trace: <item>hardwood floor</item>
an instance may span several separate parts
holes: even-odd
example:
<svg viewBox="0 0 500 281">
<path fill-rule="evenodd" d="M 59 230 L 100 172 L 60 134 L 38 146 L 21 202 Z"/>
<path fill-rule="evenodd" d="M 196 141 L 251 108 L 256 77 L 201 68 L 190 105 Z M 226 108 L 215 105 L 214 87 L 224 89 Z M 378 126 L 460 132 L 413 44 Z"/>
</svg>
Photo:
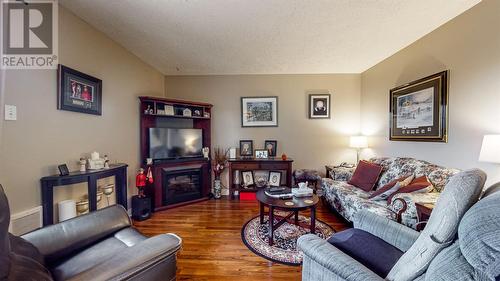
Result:
<svg viewBox="0 0 500 281">
<path fill-rule="evenodd" d="M 190 205 L 155 213 L 151 219 L 141 222 L 134 222 L 135 226 L 143 233 L 150 236 L 163 233 L 175 233 L 183 239 L 183 247 L 178 256 L 178 271 L 177 276 L 178 280 L 216 280 L 220 281 L 233 280 L 243 281 L 248 280 L 300 280 L 301 267 L 288 266 L 271 262 L 254 254 L 243 243 L 241 239 L 241 228 L 246 221 L 258 215 L 258 205 L 256 201 L 242 201 L 221 199 L 206 201 Z M 337 231 L 343 230 L 348 226 L 323 206 L 319 206 L 317 213 L 317 218 L 327 223 Z M 302 213 L 308 215 L 306 211 Z"/>
</svg>

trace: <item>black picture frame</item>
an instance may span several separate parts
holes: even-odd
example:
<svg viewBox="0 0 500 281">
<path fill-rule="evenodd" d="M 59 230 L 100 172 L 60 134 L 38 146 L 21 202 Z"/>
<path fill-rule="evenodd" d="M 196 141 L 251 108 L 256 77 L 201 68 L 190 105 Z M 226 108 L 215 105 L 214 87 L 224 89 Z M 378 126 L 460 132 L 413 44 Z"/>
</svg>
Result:
<svg viewBox="0 0 500 281">
<path fill-rule="evenodd" d="M 309 119 L 330 119 L 331 117 L 331 94 L 309 94 Z M 323 105 L 322 109 L 316 106 L 320 101 Z"/>
<path fill-rule="evenodd" d="M 264 143 L 264 149 L 268 150 L 268 156 L 271 157 L 276 157 L 277 155 L 277 141 L 275 140 L 265 140 Z M 268 147 L 269 144 L 270 146 L 271 144 L 272 148 Z"/>
<path fill-rule="evenodd" d="M 277 187 L 281 186 L 281 182 L 282 172 L 280 171 L 269 171 L 269 175 L 268 180 L 269 186 Z M 278 178 L 275 182 L 273 179 L 273 176 L 277 176 Z"/>
<path fill-rule="evenodd" d="M 240 156 L 243 157 L 252 157 L 253 155 L 253 140 L 240 140 Z M 248 144 L 249 147 L 247 148 L 244 147 L 245 144 Z"/>
<path fill-rule="evenodd" d="M 257 97 L 241 97 L 241 127 L 278 127 L 278 96 L 259 96 Z M 249 105 L 252 103 L 257 104 L 253 107 L 256 110 L 250 110 L 253 112 L 249 112 Z M 263 106 L 267 106 L 270 102 L 270 108 L 259 109 L 259 103 Z M 264 119 L 269 119 L 267 120 L 258 120 L 260 119 L 257 115 L 262 115 Z M 251 117 L 253 116 L 257 116 L 257 117 Z"/>
<path fill-rule="evenodd" d="M 390 90 L 390 111 L 389 140 L 394 141 L 445 142 L 448 142 L 448 71 L 443 71 L 395 88 Z"/>
<path fill-rule="evenodd" d="M 69 175 L 69 170 L 66 164 L 60 164 L 62 165 L 58 165 L 58 169 L 60 173 L 60 176 L 65 176 Z"/>
<path fill-rule="evenodd" d="M 58 67 L 58 102 L 57 109 L 83 113 L 97 115 L 102 115 L 102 80 L 99 79 L 63 65 L 59 64 Z"/>
<path fill-rule="evenodd" d="M 255 184 L 254 175 L 253 171 L 249 170 L 247 171 L 241 171 L 241 182 L 243 185 L 244 186 L 254 186 Z M 249 182 L 246 178 L 246 175 L 249 175 L 250 179 L 250 181 Z"/>
</svg>

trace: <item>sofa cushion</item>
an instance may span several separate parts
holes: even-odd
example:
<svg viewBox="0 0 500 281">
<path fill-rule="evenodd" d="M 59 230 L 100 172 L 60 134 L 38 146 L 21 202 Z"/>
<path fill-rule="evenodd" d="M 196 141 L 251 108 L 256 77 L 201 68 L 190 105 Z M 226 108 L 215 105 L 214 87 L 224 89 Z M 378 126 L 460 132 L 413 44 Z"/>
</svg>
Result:
<svg viewBox="0 0 500 281">
<path fill-rule="evenodd" d="M 381 239 L 369 233 L 359 229 L 353 228 L 335 234 L 327 241 L 343 252 L 359 262 L 374 272 L 381 277 L 385 278 L 398 259 L 403 255 L 402 251 Z"/>
<path fill-rule="evenodd" d="M 408 185 L 404 186 L 403 186 L 397 190 L 389 196 L 388 201 L 390 203 L 392 198 L 395 194 L 402 193 L 422 192 L 425 193 L 432 191 L 433 187 L 432 185 L 433 184 L 428 181 L 427 176 L 420 176 L 420 177 L 413 179 Z"/>
<path fill-rule="evenodd" d="M 385 185 L 381 188 L 377 189 L 374 193 L 371 194 L 369 198 L 371 199 L 378 200 L 385 200 L 391 195 L 396 192 L 401 188 L 404 187 L 410 183 L 413 179 L 413 175 L 409 176 L 405 176 L 394 180 Z"/>
<path fill-rule="evenodd" d="M 382 166 L 378 165 L 365 161 L 360 161 L 352 177 L 348 182 L 350 184 L 360 188 L 365 191 L 372 191 L 382 171 Z"/>
<path fill-rule="evenodd" d="M 112 257 L 120 254 L 121 250 L 134 245 L 146 239 L 145 237 L 133 228 L 126 228 L 117 232 L 113 235 L 89 247 L 84 250 L 73 255 L 50 268 L 55 280 L 65 280 L 77 275 L 102 263 Z"/>
<path fill-rule="evenodd" d="M 377 201 L 368 199 L 371 193 L 355 187 L 343 181 L 336 181 L 329 179 L 322 179 L 322 188 L 325 194 L 325 198 L 329 204 L 335 208 L 337 212 L 347 220 L 352 221 L 356 213 L 361 209 L 365 209 L 376 214 L 387 218 L 393 220 L 395 219 L 394 213 L 387 207 L 387 201 Z"/>
</svg>

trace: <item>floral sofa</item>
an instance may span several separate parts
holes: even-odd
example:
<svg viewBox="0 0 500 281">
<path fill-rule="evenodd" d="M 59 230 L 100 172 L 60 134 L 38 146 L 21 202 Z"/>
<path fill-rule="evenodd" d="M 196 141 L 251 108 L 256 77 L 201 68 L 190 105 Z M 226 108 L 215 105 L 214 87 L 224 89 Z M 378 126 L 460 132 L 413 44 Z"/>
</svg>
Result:
<svg viewBox="0 0 500 281">
<path fill-rule="evenodd" d="M 376 184 L 375 190 L 383 186 L 393 180 L 413 173 L 417 177 L 426 175 L 434 187 L 434 190 L 428 193 L 404 193 L 396 194 L 392 199 L 389 205 L 386 200 L 377 201 L 368 198 L 374 191 L 367 192 L 362 190 L 347 183 L 352 175 L 351 173 L 341 173 L 336 175 L 332 175 L 332 178 L 323 178 L 321 184 L 326 202 L 348 221 L 352 221 L 354 216 L 359 210 L 364 209 L 393 220 L 398 220 L 403 224 L 412 228 L 416 228 L 416 224 L 418 220 L 415 202 L 428 203 L 435 203 L 451 176 L 455 175 L 459 170 L 442 167 L 428 162 L 411 158 L 395 158 L 380 157 L 370 159 L 369 161 L 382 166 L 383 170 Z"/>
</svg>

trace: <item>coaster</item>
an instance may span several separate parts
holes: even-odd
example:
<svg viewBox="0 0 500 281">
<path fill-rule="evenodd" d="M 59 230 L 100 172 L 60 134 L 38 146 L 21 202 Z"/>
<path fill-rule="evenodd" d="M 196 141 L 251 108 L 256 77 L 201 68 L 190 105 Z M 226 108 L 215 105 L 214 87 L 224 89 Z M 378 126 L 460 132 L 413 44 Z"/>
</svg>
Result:
<svg viewBox="0 0 500 281">
<path fill-rule="evenodd" d="M 314 201 L 307 199 L 308 200 L 304 200 L 304 203 L 308 204 L 312 204 Z"/>
<path fill-rule="evenodd" d="M 285 202 L 285 205 L 289 206 L 293 206 L 294 204 L 294 203 L 290 201 L 286 201 L 288 202 Z"/>
</svg>

